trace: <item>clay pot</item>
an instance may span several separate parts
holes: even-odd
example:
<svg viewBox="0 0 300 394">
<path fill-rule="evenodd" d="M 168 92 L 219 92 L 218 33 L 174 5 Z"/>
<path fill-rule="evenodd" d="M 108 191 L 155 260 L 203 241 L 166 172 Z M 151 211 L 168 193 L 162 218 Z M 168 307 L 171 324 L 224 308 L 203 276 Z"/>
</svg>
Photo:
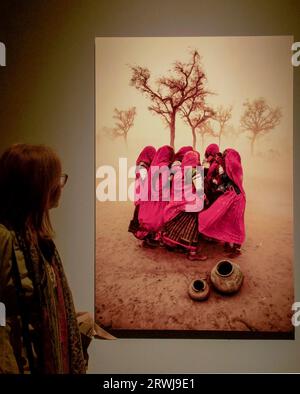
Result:
<svg viewBox="0 0 300 394">
<path fill-rule="evenodd" d="M 208 298 L 210 290 L 209 286 L 206 280 L 204 279 L 195 279 L 197 280 L 193 280 L 189 286 L 188 292 L 190 297 L 194 300 L 198 301 L 202 301 Z"/>
<path fill-rule="evenodd" d="M 211 281 L 216 289 L 223 293 L 233 293 L 237 292 L 240 288 L 242 284 L 243 280 L 243 274 L 241 271 L 240 267 L 236 264 L 230 261 L 226 260 L 220 260 L 212 270 L 210 275 Z"/>
</svg>

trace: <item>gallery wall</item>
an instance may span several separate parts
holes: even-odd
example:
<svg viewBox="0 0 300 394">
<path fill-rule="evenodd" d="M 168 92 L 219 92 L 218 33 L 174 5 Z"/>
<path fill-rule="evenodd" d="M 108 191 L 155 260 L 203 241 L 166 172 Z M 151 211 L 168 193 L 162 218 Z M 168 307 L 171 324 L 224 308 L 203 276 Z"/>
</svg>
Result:
<svg viewBox="0 0 300 394">
<path fill-rule="evenodd" d="M 63 260 L 78 310 L 94 312 L 94 205 L 95 201 L 94 182 L 95 175 L 94 150 L 95 116 L 94 85 L 95 37 L 108 36 L 229 36 L 252 35 L 294 35 L 294 41 L 300 41 L 300 7 L 297 1 L 211 1 L 126 1 L 24 1 L 0 1 L 0 41 L 6 44 L 6 67 L 0 67 L 0 152 L 12 143 L 21 142 L 48 144 L 57 150 L 62 159 L 64 171 L 69 174 L 68 184 L 64 191 L 60 207 L 51 214 L 56 232 L 56 242 Z M 254 341 L 226 340 L 122 339 L 114 341 L 93 341 L 90 347 L 90 373 L 234 372 L 263 371 L 269 372 L 300 371 L 300 337 L 296 328 L 296 341 L 252 340 Z M 300 138 L 296 131 L 300 124 L 300 69 L 294 68 L 294 179 L 295 247 L 295 274 L 296 300 L 300 301 L 299 236 L 299 183 L 297 174 L 300 168 L 299 154 Z"/>
</svg>

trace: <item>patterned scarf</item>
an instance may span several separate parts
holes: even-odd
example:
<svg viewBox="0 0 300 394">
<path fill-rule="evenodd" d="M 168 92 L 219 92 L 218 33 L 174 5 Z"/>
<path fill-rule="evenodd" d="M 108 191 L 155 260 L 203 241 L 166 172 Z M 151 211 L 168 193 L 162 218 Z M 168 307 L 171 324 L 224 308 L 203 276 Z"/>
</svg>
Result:
<svg viewBox="0 0 300 394">
<path fill-rule="evenodd" d="M 25 239 L 20 234 L 16 234 L 19 245 L 24 255 L 28 272 L 32 280 L 35 292 L 40 308 L 40 317 L 42 354 L 43 366 L 38 366 L 38 370 L 42 373 L 49 373 L 60 374 L 64 373 L 77 374 L 81 374 L 86 372 L 86 370 L 81 341 L 72 295 L 68 285 L 60 257 L 53 241 L 47 241 L 46 249 L 47 253 L 41 251 L 40 246 L 36 246 L 31 242 L 29 247 Z"/>
</svg>

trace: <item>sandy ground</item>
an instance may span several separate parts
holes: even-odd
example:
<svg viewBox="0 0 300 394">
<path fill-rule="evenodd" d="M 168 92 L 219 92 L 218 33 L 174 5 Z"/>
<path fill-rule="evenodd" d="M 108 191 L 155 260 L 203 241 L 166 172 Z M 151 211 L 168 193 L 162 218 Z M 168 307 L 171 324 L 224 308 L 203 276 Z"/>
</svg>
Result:
<svg viewBox="0 0 300 394">
<path fill-rule="evenodd" d="M 234 259 L 239 264 L 245 276 L 242 288 L 237 294 L 230 296 L 221 295 L 212 290 L 209 299 L 204 302 L 196 302 L 190 299 L 187 292 L 190 281 L 208 275 L 210 271 L 219 260 L 227 257 L 221 244 L 211 243 L 203 246 L 209 260 L 202 262 L 191 262 L 183 255 L 168 251 L 163 248 L 153 249 L 144 249 L 131 233 L 126 232 L 133 213 L 133 204 L 129 202 L 113 202 L 97 203 L 96 282 L 96 321 L 107 329 L 231 331 L 287 333 L 292 331 L 291 319 L 293 298 L 293 223 L 291 194 L 283 184 L 260 179 L 255 181 L 248 178 L 244 185 L 247 193 L 246 222 L 246 240 L 242 248 L 242 255 Z"/>
</svg>

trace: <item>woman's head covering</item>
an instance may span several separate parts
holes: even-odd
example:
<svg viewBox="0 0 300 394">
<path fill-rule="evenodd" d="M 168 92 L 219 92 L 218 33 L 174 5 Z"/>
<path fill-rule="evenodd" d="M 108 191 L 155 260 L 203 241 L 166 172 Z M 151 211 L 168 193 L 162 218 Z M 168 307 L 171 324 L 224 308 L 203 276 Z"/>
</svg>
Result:
<svg viewBox="0 0 300 394">
<path fill-rule="evenodd" d="M 205 157 L 208 158 L 209 156 L 213 156 L 217 154 L 218 152 L 219 154 L 219 146 L 216 144 L 210 144 L 206 149 L 205 153 Z"/>
<path fill-rule="evenodd" d="M 152 146 L 146 146 L 140 153 L 136 161 L 136 165 L 138 165 L 142 162 L 149 166 L 150 166 L 154 157 L 156 153 L 156 149 Z"/>
<path fill-rule="evenodd" d="M 191 166 L 195 167 L 200 165 L 200 156 L 199 152 L 195 151 L 188 151 L 184 156 L 182 160 L 182 166 Z"/>
<path fill-rule="evenodd" d="M 175 161 L 182 161 L 185 154 L 186 153 L 190 151 L 193 151 L 193 147 L 191 146 L 184 146 L 180 148 L 175 155 L 174 160 Z"/>
<path fill-rule="evenodd" d="M 194 190 L 193 177 L 193 171 L 191 171 L 191 167 L 195 167 L 200 165 L 200 156 L 199 152 L 193 151 L 187 151 L 182 160 L 181 167 L 181 171 L 177 171 L 174 176 L 172 184 L 172 188 L 171 201 L 166 207 L 164 211 L 164 222 L 167 222 L 172 219 L 181 212 L 185 211 L 188 212 L 200 212 L 203 208 L 203 198 Z"/>
<path fill-rule="evenodd" d="M 234 156 L 235 156 L 236 160 L 240 162 L 238 163 L 241 163 L 241 159 L 240 155 L 235 149 L 231 148 L 228 148 L 224 150 L 223 155 L 225 158 L 228 153 Z"/>
<path fill-rule="evenodd" d="M 174 156 L 174 149 L 170 146 L 167 145 L 160 147 L 156 152 L 151 164 L 153 166 L 161 166 L 165 165 L 168 166 L 173 162 Z"/>
<path fill-rule="evenodd" d="M 225 154 L 225 167 L 226 173 L 231 180 L 236 184 L 241 191 L 243 193 L 244 193 L 243 184 L 243 171 L 241 163 L 241 159 L 240 155 L 236 150 L 232 149 L 226 149 Z"/>
<path fill-rule="evenodd" d="M 149 171 L 150 176 L 148 178 L 148 188 L 144 188 L 141 200 L 139 204 L 139 210 L 138 217 L 140 229 L 146 233 L 149 232 L 156 232 L 160 230 L 163 224 L 163 213 L 165 206 L 169 203 L 170 189 L 170 170 L 168 168 L 173 161 L 174 157 L 174 149 L 170 146 L 166 145 L 159 148 L 156 153 L 151 164 Z"/>
</svg>

